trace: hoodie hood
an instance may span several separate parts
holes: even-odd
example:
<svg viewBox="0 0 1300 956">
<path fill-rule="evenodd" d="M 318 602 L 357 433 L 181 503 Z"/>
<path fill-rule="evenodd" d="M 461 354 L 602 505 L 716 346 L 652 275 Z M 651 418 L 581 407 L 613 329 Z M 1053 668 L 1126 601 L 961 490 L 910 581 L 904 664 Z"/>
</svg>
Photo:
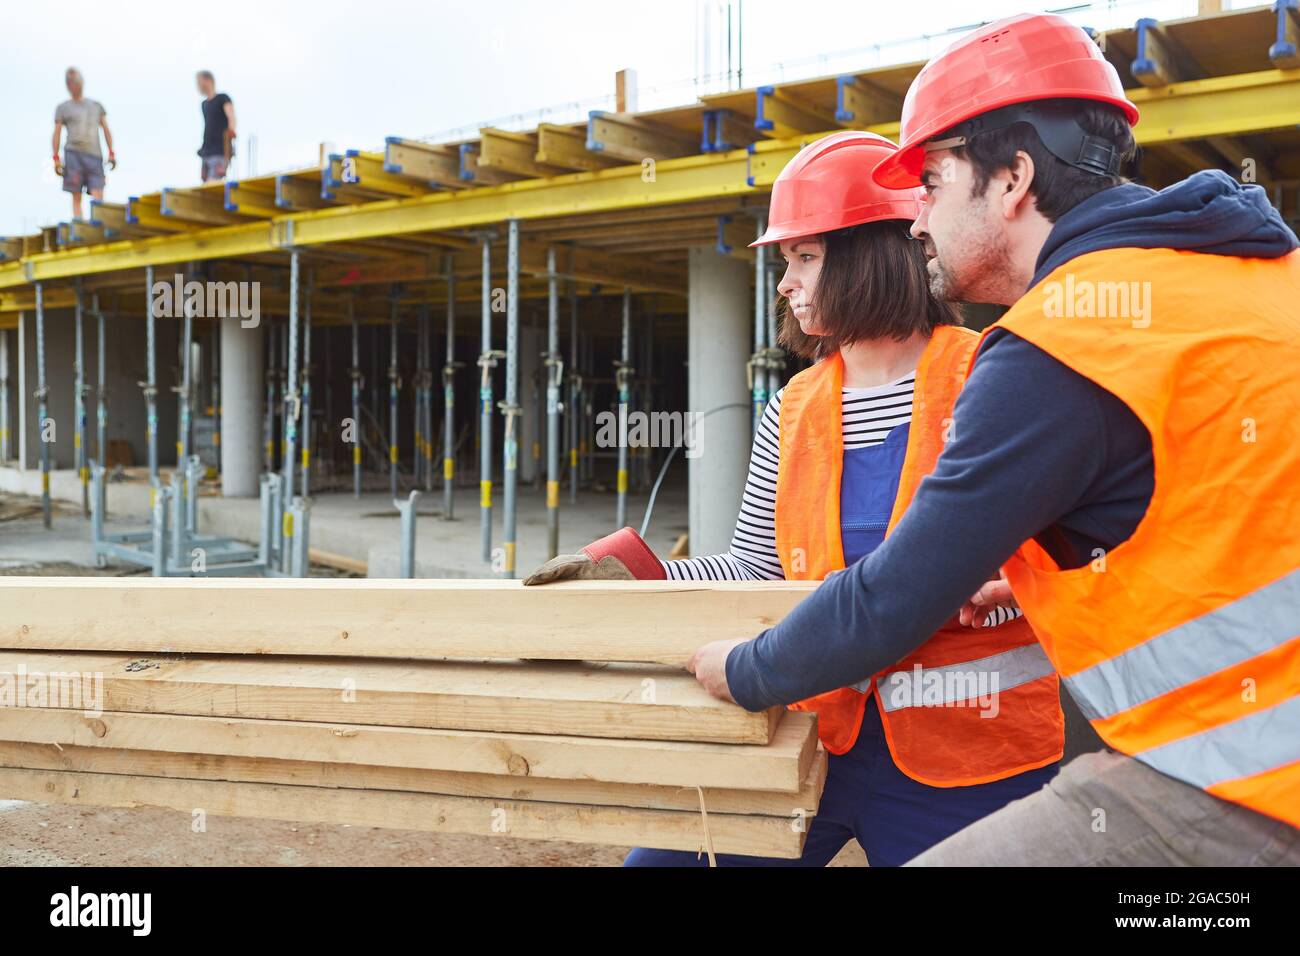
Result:
<svg viewBox="0 0 1300 956">
<path fill-rule="evenodd" d="M 1208 254 L 1256 258 L 1279 258 L 1300 246 L 1295 233 L 1287 226 L 1261 186 L 1241 184 L 1220 170 L 1201 171 L 1159 192 L 1138 184 L 1124 184 L 1099 192 L 1059 217 L 1040 253 L 1032 285 L 1063 264 L 1083 254 L 1115 248 L 1168 248 Z"/>
</svg>

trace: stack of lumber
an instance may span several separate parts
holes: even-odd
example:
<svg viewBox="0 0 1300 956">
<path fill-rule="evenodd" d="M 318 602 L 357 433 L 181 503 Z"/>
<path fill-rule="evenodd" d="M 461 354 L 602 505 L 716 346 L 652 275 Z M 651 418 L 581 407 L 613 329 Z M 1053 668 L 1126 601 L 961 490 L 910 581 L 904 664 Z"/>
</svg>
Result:
<svg viewBox="0 0 1300 956">
<path fill-rule="evenodd" d="M 797 858 L 827 769 L 811 715 L 777 710 L 756 714 L 709 697 L 681 667 L 695 649 L 710 640 L 753 636 L 782 618 L 810 590 L 807 584 L 588 582 L 529 588 L 507 581 L 444 581 L 74 578 L 0 578 L 0 798 L 119 807 L 150 807 L 299 821 Z"/>
</svg>

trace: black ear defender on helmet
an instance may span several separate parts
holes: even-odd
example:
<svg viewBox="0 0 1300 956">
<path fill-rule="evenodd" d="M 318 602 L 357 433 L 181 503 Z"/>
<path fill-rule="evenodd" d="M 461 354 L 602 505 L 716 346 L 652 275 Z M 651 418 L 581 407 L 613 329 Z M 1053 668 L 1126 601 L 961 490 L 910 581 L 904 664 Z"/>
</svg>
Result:
<svg viewBox="0 0 1300 956">
<path fill-rule="evenodd" d="M 984 113 L 958 124 L 924 145 L 927 152 L 963 146 L 975 135 L 1008 127 L 1016 123 L 1026 123 L 1033 127 L 1045 148 L 1053 155 L 1070 166 L 1095 175 L 1110 176 L 1118 174 L 1121 164 L 1120 151 L 1115 145 L 1102 138 L 1089 134 L 1079 125 L 1073 108 L 1060 102 L 1032 101 L 1007 106 Z"/>
</svg>

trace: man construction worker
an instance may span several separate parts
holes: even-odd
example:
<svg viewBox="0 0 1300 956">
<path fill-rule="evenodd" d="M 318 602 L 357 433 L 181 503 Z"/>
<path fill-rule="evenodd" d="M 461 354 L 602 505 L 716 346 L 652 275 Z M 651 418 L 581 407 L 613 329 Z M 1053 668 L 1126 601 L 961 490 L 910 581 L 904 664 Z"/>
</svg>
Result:
<svg viewBox="0 0 1300 956">
<path fill-rule="evenodd" d="M 914 80 L 903 106 L 900 149 L 872 172 L 881 186 L 925 185 L 927 199 L 911 233 L 926 244 L 932 291 L 951 299 L 1011 307 L 984 335 L 952 415 L 946 446 L 889 537 L 867 557 L 829 578 L 782 622 L 752 640 L 716 642 L 698 650 L 689 667 L 709 690 L 755 711 L 874 679 L 868 686 L 885 708 L 966 705 L 974 672 L 1005 692 L 1025 677 L 995 661 L 938 663 L 881 676 L 968 603 L 1006 598 L 986 582 L 1001 571 L 1068 691 L 1111 750 L 1077 757 L 1044 788 L 980 820 L 915 858 L 915 864 L 1300 864 L 1300 376 L 1300 256 L 1295 238 L 1259 188 L 1207 170 L 1161 192 L 1125 181 L 1118 172 L 1135 149 L 1130 127 L 1139 120 L 1114 71 L 1088 36 L 1059 16 L 1015 16 L 981 28 L 930 62 Z"/>
<path fill-rule="evenodd" d="M 55 112 L 53 138 L 53 158 L 56 174 L 62 176 L 62 189 L 72 194 L 73 218 L 82 218 L 82 191 L 89 192 L 93 199 L 103 200 L 105 179 L 100 141 L 101 128 L 108 151 L 108 168 L 113 169 L 117 166 L 112 136 L 106 120 L 106 112 L 101 103 L 83 96 L 84 80 L 79 70 L 72 66 L 65 71 L 65 83 L 71 98 L 59 104 Z M 62 160 L 60 150 L 63 129 L 67 129 L 67 139 Z"/>
<path fill-rule="evenodd" d="M 203 138 L 198 153 L 201 159 L 201 178 L 203 182 L 224 179 L 234 154 L 234 140 L 236 136 L 236 124 L 233 103 L 228 94 L 217 92 L 213 72 L 201 69 L 196 75 L 196 82 L 199 92 L 204 98 L 201 104 L 204 126 Z"/>
</svg>

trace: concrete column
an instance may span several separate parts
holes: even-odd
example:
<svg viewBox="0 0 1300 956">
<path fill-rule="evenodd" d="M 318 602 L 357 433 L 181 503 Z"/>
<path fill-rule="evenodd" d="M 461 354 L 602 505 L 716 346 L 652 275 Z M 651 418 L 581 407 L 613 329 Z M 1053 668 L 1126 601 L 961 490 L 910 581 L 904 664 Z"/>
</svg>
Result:
<svg viewBox="0 0 1300 956">
<path fill-rule="evenodd" d="M 264 397 L 264 333 L 261 327 L 243 328 L 239 316 L 221 318 L 220 353 L 222 420 L 221 460 L 222 492 L 224 497 L 253 497 L 259 494 L 259 476 L 262 464 Z"/>
<path fill-rule="evenodd" d="M 718 254 L 712 247 L 692 247 L 689 253 L 688 345 L 688 409 L 698 416 L 709 415 L 696 423 L 696 456 L 689 459 L 689 545 L 692 556 L 724 553 L 730 543 L 743 492 L 750 444 L 750 400 L 746 380 L 746 365 L 752 345 L 751 267 L 743 260 Z"/>
</svg>

